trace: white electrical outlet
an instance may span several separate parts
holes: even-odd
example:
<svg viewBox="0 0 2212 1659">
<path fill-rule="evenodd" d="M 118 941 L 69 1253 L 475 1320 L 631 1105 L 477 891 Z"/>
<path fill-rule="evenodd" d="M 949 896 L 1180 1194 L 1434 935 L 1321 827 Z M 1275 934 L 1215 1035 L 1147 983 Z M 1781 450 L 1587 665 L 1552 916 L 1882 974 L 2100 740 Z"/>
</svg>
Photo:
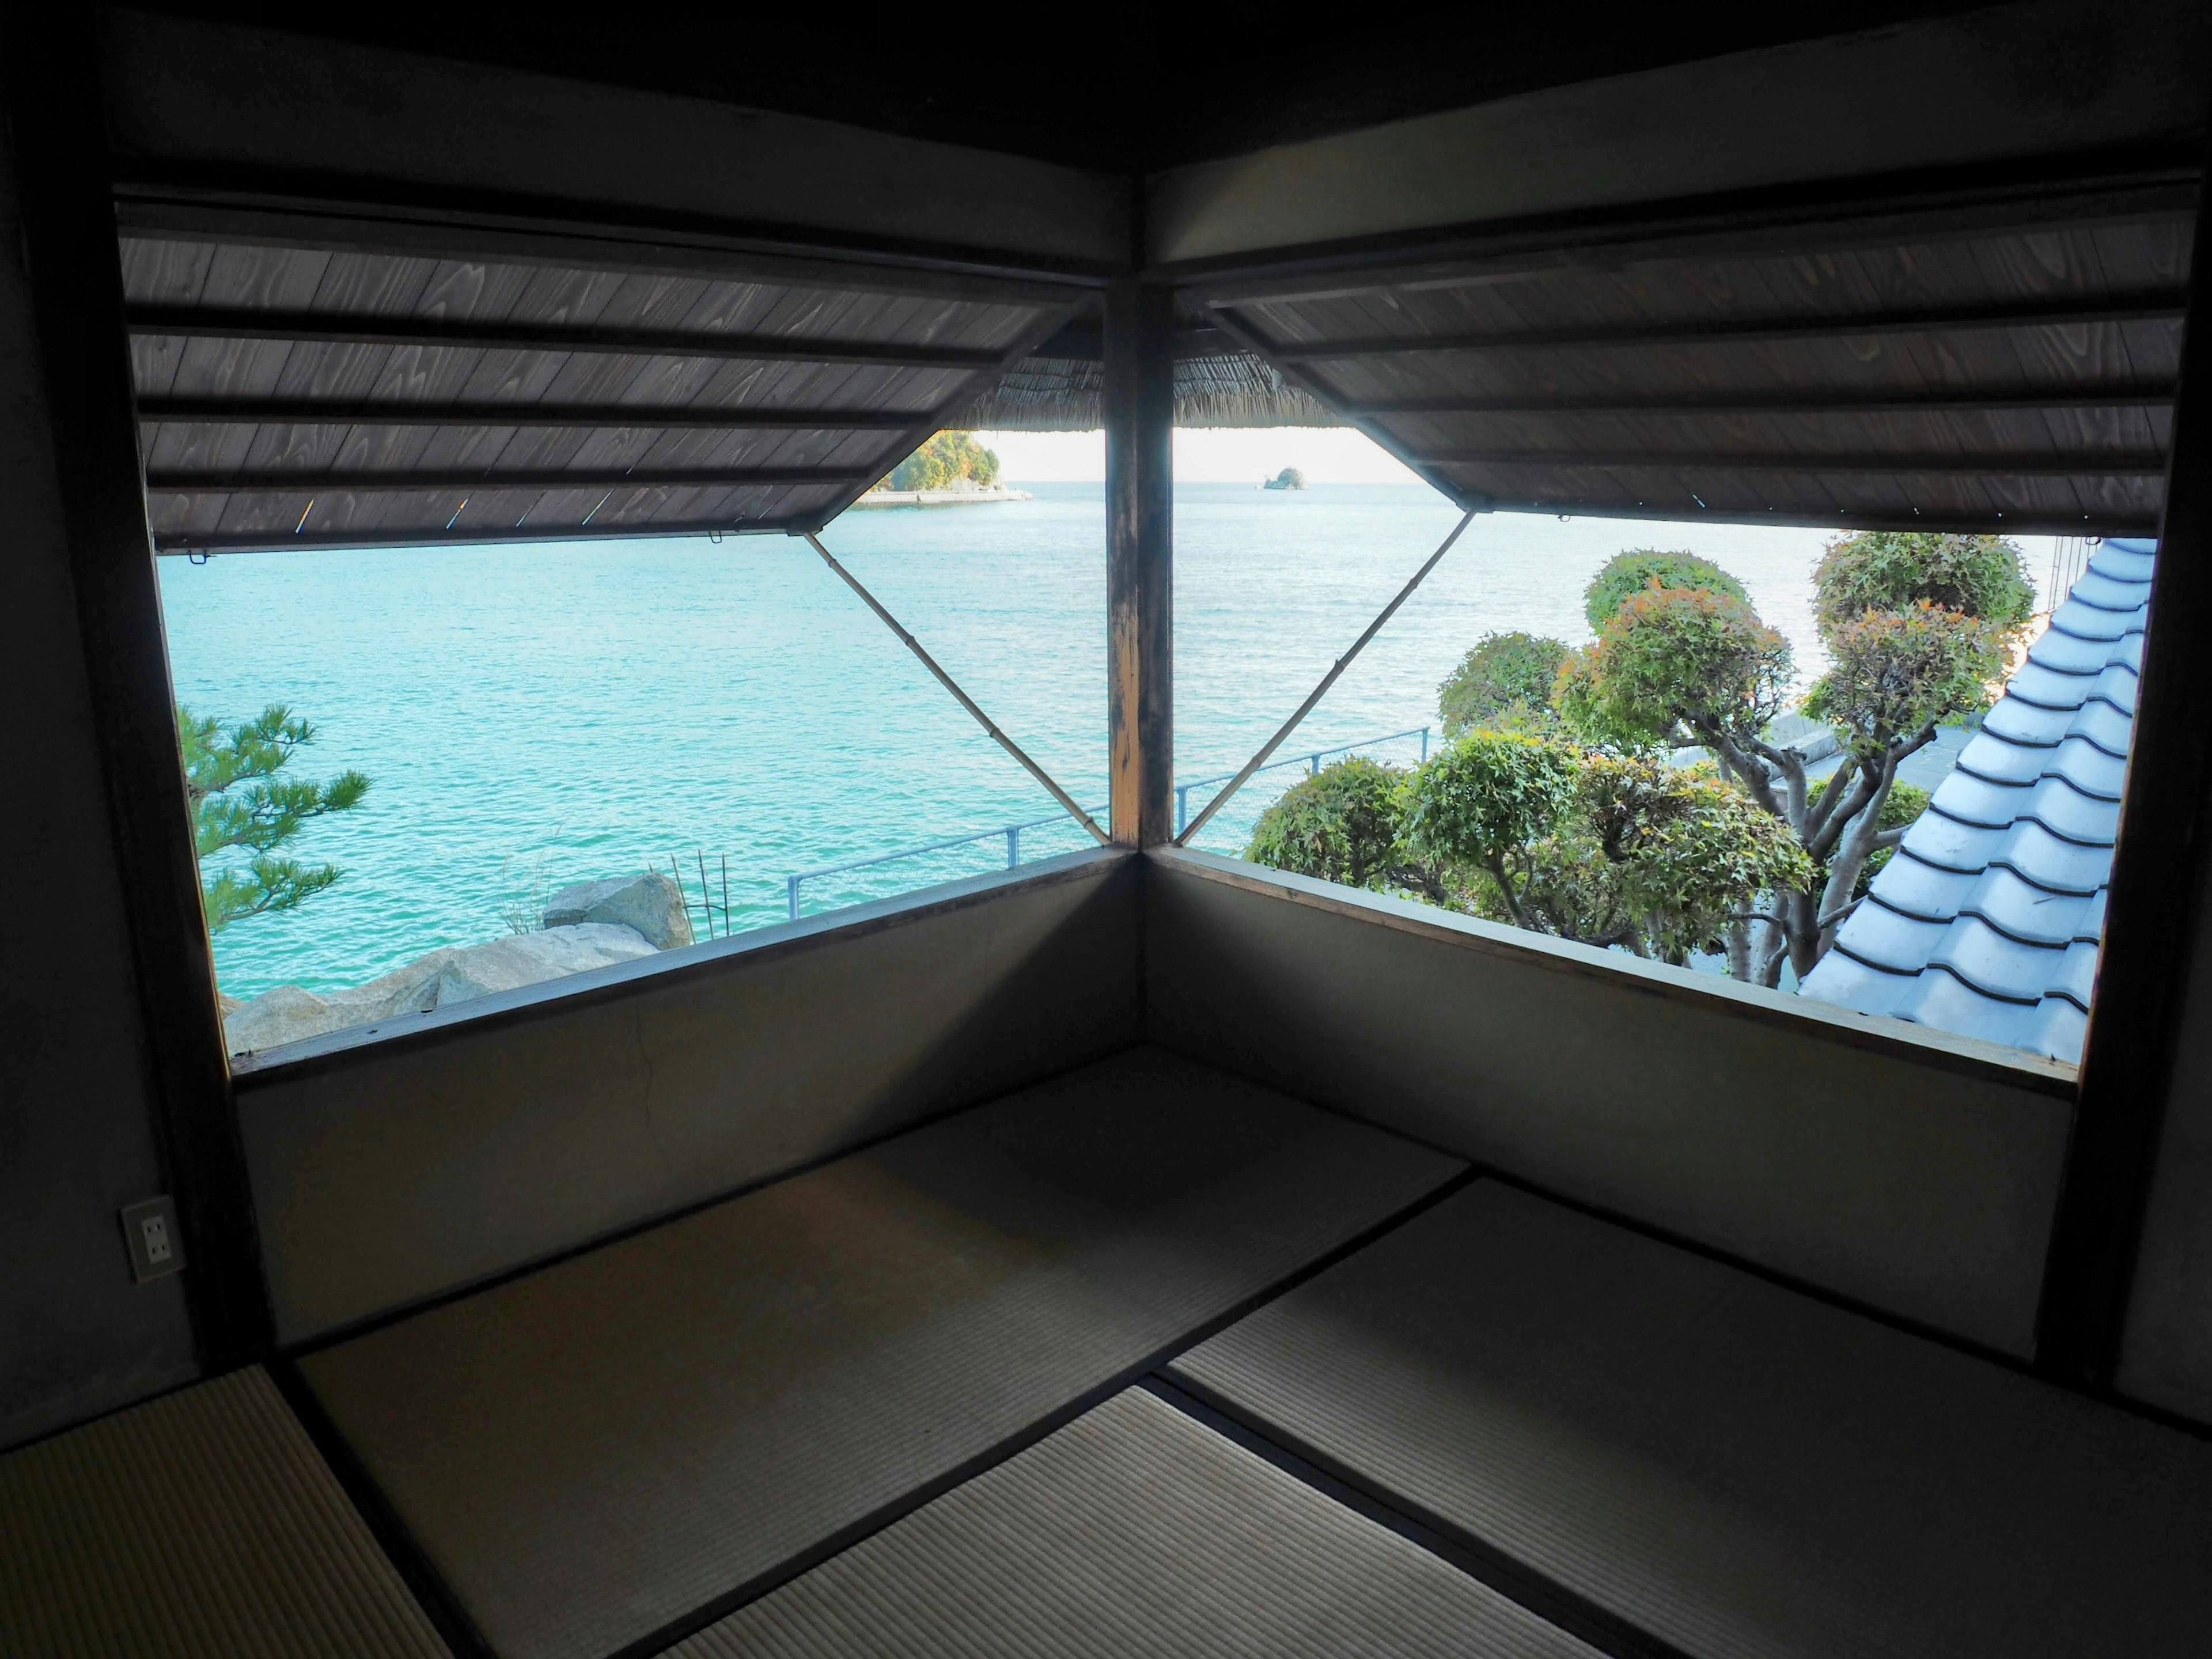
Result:
<svg viewBox="0 0 2212 1659">
<path fill-rule="evenodd" d="M 181 1243 L 177 1232 L 173 1202 L 167 1196 L 162 1196 L 125 1207 L 120 1213 L 135 1279 L 143 1282 L 173 1273 L 184 1267 Z"/>
</svg>

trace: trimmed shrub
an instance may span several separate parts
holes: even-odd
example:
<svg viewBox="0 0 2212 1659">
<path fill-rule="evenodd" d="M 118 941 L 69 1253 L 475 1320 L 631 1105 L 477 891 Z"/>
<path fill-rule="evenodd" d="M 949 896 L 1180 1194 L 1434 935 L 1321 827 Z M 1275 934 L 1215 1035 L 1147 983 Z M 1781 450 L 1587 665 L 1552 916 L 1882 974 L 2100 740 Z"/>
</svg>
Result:
<svg viewBox="0 0 2212 1659">
<path fill-rule="evenodd" d="M 1592 630 L 1601 633 L 1628 598 L 1655 585 L 1661 588 L 1703 590 L 1726 595 L 1749 605 L 1749 595 L 1739 581 L 1711 561 L 1688 552 L 1638 549 L 1621 552 L 1601 568 L 1585 591 L 1585 614 Z"/>
</svg>

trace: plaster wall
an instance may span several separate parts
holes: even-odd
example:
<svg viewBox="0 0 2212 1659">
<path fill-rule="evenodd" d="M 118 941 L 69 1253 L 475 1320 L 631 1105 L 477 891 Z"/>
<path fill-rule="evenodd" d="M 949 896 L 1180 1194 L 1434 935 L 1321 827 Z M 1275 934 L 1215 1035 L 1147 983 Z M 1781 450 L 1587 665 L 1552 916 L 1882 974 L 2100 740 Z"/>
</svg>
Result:
<svg viewBox="0 0 2212 1659">
<path fill-rule="evenodd" d="M 676 952 L 346 1036 L 277 1049 L 238 1078 L 239 1105 L 280 1341 L 297 1341 L 580 1246 L 1098 1057 L 1137 1039 L 1136 871 L 1130 855 L 1098 850 Z"/>
<path fill-rule="evenodd" d="M 2200 926 L 2185 1004 L 2185 1024 L 2149 1190 L 2116 1382 L 2122 1393 L 2212 1426 L 2212 939 Z"/>
<path fill-rule="evenodd" d="M 1126 264 L 1131 193 L 1127 179 L 1001 154 L 900 137 L 852 125 L 264 30 L 124 11 L 111 15 L 103 39 L 110 137 L 121 173 L 293 187 L 373 203 L 392 198 L 435 212 L 443 196 L 526 212 L 553 204 L 592 223 L 651 222 L 653 240 L 681 240 L 687 221 L 698 233 L 745 230 L 856 248 L 925 249 L 1037 269 L 1108 270 Z"/>
<path fill-rule="evenodd" d="M 1148 854 L 1145 904 L 1146 1036 L 1153 1041 L 1418 1138 L 1547 1190 L 1924 1326 L 2018 1357 L 2031 1352 L 2042 1267 L 2061 1180 L 2072 1105 L 2069 1070 L 1845 1012 L 1814 1010 L 1790 998 L 1199 853 Z"/>
<path fill-rule="evenodd" d="M 1574 84 L 1160 173 L 1146 181 L 1147 260 L 1167 266 L 1450 227 L 1490 225 L 1802 185 L 1832 191 L 1838 182 L 1911 171 L 1997 165 L 2068 152 L 2095 154 L 2202 134 L 2205 112 L 2208 14 L 2185 0 L 2148 0 L 2121 9 L 2069 0 L 2037 1 Z"/>
<path fill-rule="evenodd" d="M 0 559 L 0 706 L 13 711 L 9 743 L 14 802 L 0 817 L 0 866 L 9 872 L 6 916 L 0 923 L 0 1446 L 9 1445 L 186 1380 L 194 1374 L 193 1343 L 180 1277 L 133 1283 L 117 1211 L 163 1190 L 153 1113 L 154 1085 L 70 568 L 39 351 L 21 249 L 14 156 L 0 132 L 0 500 L 7 503 L 8 532 Z"/>
</svg>

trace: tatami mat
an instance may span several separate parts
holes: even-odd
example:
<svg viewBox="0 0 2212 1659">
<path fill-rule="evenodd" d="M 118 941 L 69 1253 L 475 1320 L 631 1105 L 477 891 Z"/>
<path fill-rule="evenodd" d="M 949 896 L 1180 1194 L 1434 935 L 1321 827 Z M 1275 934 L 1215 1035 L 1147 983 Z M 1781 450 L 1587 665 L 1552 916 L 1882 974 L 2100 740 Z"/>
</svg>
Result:
<svg viewBox="0 0 2212 1659">
<path fill-rule="evenodd" d="M 486 1638 L 505 1659 L 595 1659 L 653 1634 L 789 1563 L 1097 1389 L 1450 1178 L 1459 1165 L 1407 1143 L 1155 1051 L 1139 1050 L 307 1358 L 302 1367 L 317 1395 Z"/>
<path fill-rule="evenodd" d="M 442 1659 L 446 1650 L 267 1377 L 258 1367 L 196 1386 L 0 1457 L 0 1654 L 9 1659 Z"/>
<path fill-rule="evenodd" d="M 1307 1487 L 1142 1391 L 1131 1391 L 671 1650 L 666 1659 L 1134 1659 L 1248 1655 L 1253 1659 L 1331 1659 L 1363 1656 L 1462 1656 L 1468 1659 L 1595 1659 L 1595 1652 L 1429 1553 Z"/>
<path fill-rule="evenodd" d="M 1780 1656 L 2203 1656 L 2212 1652 L 2212 1447 L 1492 1182 L 1471 1187 L 1184 1357 L 1172 1372 L 1322 1462 L 1346 1471 L 1448 1529 L 1474 1537 L 1686 1651 L 1714 1659 Z"/>
</svg>

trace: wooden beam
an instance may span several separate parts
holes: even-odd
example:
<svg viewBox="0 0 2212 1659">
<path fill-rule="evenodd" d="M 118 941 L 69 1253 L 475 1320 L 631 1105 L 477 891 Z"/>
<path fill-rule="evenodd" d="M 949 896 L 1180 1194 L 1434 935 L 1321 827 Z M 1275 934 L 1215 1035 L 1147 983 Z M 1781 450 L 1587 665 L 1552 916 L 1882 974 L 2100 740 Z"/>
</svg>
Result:
<svg viewBox="0 0 2212 1659">
<path fill-rule="evenodd" d="M 1292 342 L 1262 337 L 1247 325 L 1266 357 L 1279 362 L 1293 363 L 1493 349 L 1633 348 L 1856 339 L 1910 334 L 1994 331 L 2136 322 L 2180 322 L 2186 309 L 2186 295 L 2178 290 L 2149 295 L 1901 311 L 1842 318 L 1759 319 L 1572 327 L 1552 330 L 1384 336 Z"/>
<path fill-rule="evenodd" d="M 580 428 L 633 430 L 744 430 L 795 431 L 899 430 L 910 426 L 929 411 L 744 406 L 526 403 L 509 401 L 447 403 L 361 399 L 154 396 L 139 398 L 136 409 L 142 422 L 173 422 L 206 425 L 298 425 L 404 427 Z"/>
<path fill-rule="evenodd" d="M 1068 285 L 887 262 L 878 250 L 853 250 L 844 258 L 779 254 L 693 228 L 681 232 L 661 224 L 620 229 L 562 220 L 533 226 L 442 216 L 425 203 L 273 197 L 264 189 L 236 194 L 210 186 L 137 185 L 118 179 L 116 210 L 118 232 L 124 238 L 405 256 L 650 276 L 679 275 L 874 295 L 903 294 L 1008 305 L 1062 306 L 1072 299 Z"/>
<path fill-rule="evenodd" d="M 800 336 L 769 336 L 684 331 L 584 328 L 404 317 L 133 304 L 127 315 L 133 337 L 260 340 L 454 349 L 519 350 L 726 361 L 773 361 L 892 368 L 971 369 L 999 366 L 1007 354 L 1000 350 L 909 345 Z"/>
<path fill-rule="evenodd" d="M 417 472 L 350 471 L 297 468 L 227 472 L 150 471 L 144 484 L 149 492 L 201 494 L 319 493 L 386 494 L 433 490 L 481 492 L 509 489 L 612 489 L 659 488 L 706 488 L 799 484 L 836 485 L 876 475 L 866 468 L 733 467 L 693 469 L 538 469 L 501 471 L 479 469 Z"/>
<path fill-rule="evenodd" d="M 1773 510 L 1765 506 L 1704 507 L 1684 502 L 1614 504 L 1558 497 L 1522 497 L 1502 493 L 1486 499 L 1491 511 L 1645 522 L 1656 519 L 1683 524 L 1720 524 L 1814 529 L 1830 532 L 1874 531 L 2061 536 L 2151 536 L 2158 531 L 2157 517 L 2139 512 L 2063 513 L 2053 510 L 2007 510 L 1976 513 L 1926 512 L 1893 507 L 1878 510 L 1839 508 Z"/>
<path fill-rule="evenodd" d="M 1073 319 L 1034 349 L 1032 356 L 1063 361 L 1103 362 L 1103 325 L 1095 318 L 1085 316 Z M 1176 326 L 1170 342 L 1174 356 L 1178 362 L 1211 357 L 1248 355 L 1248 346 L 1215 324 L 1203 322 Z"/>
<path fill-rule="evenodd" d="M 169 557 L 313 550 L 331 551 L 396 547 L 450 547 L 585 541 L 799 533 L 805 526 L 787 517 L 736 523 L 726 519 L 597 522 L 576 526 L 556 522 L 447 527 L 440 526 L 397 530 L 383 526 L 364 530 L 307 531 L 297 533 L 281 529 L 156 535 L 156 549 Z"/>
<path fill-rule="evenodd" d="M 1175 845 L 1186 846 L 1293 733 L 1376 635 L 1382 629 L 1455 544 L 1480 509 L 1470 507 L 1437 549 L 1342 655 L 1338 658 L 1314 689 L 1272 736 L 1215 794 L 1176 836 Z"/>
<path fill-rule="evenodd" d="M 1996 390 L 1936 389 L 1920 393 L 1905 389 L 1868 392 L 1838 388 L 1832 392 L 1699 395 L 1684 393 L 1630 397 L 1604 394 L 1487 398 L 1437 398 L 1346 404 L 1343 412 L 1357 418 L 1441 417 L 1536 415 L 1576 417 L 1909 415 L 1932 412 L 2032 412 L 2168 408 L 2175 400 L 2172 383 L 2103 386 L 2078 381 L 2069 386 Z"/>
<path fill-rule="evenodd" d="M 1934 245 L 2058 230 L 2076 231 L 2193 220 L 2201 184 L 2199 157 L 2167 144 L 2155 153 L 2099 154 L 1913 172 L 1818 186 L 1757 190 L 1628 206 L 1610 205 L 1482 223 L 1443 226 L 1147 270 L 1160 281 L 1174 270 L 1183 301 L 1208 306 L 1337 298 L 1382 288 L 1409 290 L 1476 285 L 1569 269 L 1620 270 L 1634 264 L 1684 259 L 1825 256 L 1868 248 Z"/>
<path fill-rule="evenodd" d="M 1170 289 L 1127 281 L 1109 289 L 1104 307 L 1103 413 L 1106 436 L 1110 821 L 1114 842 L 1135 848 L 1167 842 L 1173 836 L 1172 533 L 1173 303 Z"/>
<path fill-rule="evenodd" d="M 2207 902 L 2212 860 L 2212 678 L 2197 659 L 2197 633 L 2212 609 L 2212 307 L 2200 285 L 2185 341 L 2159 554 L 2154 571 L 2142 673 L 2095 990 L 2085 1046 L 2073 1143 L 2046 1267 L 2039 1319 L 2037 1364 L 2051 1376 L 2081 1387 L 2108 1389 L 2118 1362 L 2142 1223 L 2175 1066 L 2191 973 L 2212 919 Z M 2212 269 L 2212 213 L 2197 220 L 2194 269 Z"/>
<path fill-rule="evenodd" d="M 2160 455 L 2129 452 L 2104 455 L 2049 456 L 1948 454 L 1838 455 L 1582 453 L 1571 451 L 1523 452 L 1468 450 L 1417 451 L 1431 465 L 1450 468 L 1523 468 L 1550 471 L 1660 471 L 1692 474 L 1741 471 L 1906 477 L 1912 475 L 1979 477 L 2163 477 L 2167 461 Z"/>
<path fill-rule="evenodd" d="M 1005 752 L 1033 777 L 1098 843 L 1109 845 L 1109 837 L 1073 797 L 998 725 L 944 669 L 921 643 L 826 547 L 817 532 L 806 532 L 804 537 L 830 569 L 892 631 L 938 682 Z"/>
<path fill-rule="evenodd" d="M 91 9 L 18 8 L 10 15 L 0 52 L 21 201 L 17 249 L 29 276 L 71 567 L 157 1098 L 149 1104 L 177 1206 L 187 1264 L 183 1279 L 203 1366 L 220 1370 L 264 1353 L 270 1340 L 252 1200 L 233 1104 L 183 770 L 154 561 L 143 503 Z"/>
</svg>

